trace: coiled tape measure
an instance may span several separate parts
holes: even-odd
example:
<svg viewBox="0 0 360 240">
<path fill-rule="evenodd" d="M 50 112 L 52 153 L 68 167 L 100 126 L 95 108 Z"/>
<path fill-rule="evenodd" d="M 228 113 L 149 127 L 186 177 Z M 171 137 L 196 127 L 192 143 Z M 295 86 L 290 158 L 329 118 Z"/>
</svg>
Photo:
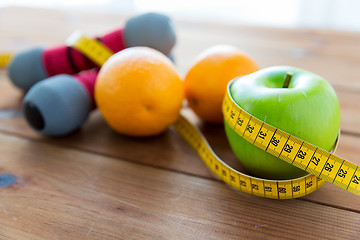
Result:
<svg viewBox="0 0 360 240">
<path fill-rule="evenodd" d="M 337 140 L 332 151 L 328 152 L 270 125 L 250 114 L 236 104 L 230 95 L 229 90 L 230 82 L 224 99 L 222 108 L 225 120 L 234 131 L 252 144 L 280 159 L 308 172 L 310 174 L 300 178 L 287 180 L 270 180 L 253 177 L 240 172 L 232 168 L 220 159 L 213 151 L 204 137 L 196 127 L 192 124 L 181 114 L 179 118 L 173 125 L 178 134 L 194 149 L 211 171 L 219 178 L 227 184 L 236 189 L 246 193 L 261 197 L 279 199 L 288 199 L 301 197 L 313 192 L 323 185 L 327 181 L 332 183 L 360 196 L 360 167 L 342 158 L 335 155 L 338 139 Z M 67 40 L 67 44 L 81 52 L 95 62 L 100 66 L 113 54 L 108 48 L 97 41 L 88 38 L 78 33 Z"/>
</svg>

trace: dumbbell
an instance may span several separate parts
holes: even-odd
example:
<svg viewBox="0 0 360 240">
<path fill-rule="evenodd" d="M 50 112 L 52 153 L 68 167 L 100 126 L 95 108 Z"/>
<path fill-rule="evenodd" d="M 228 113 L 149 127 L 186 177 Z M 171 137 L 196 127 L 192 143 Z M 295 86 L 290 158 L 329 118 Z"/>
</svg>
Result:
<svg viewBox="0 0 360 240">
<path fill-rule="evenodd" d="M 96 64 L 75 49 L 65 45 L 46 49 L 42 48 L 36 48 L 21 52 L 14 56 L 8 66 L 8 74 L 11 81 L 18 87 L 26 91 L 30 89 L 36 82 L 43 80 L 49 77 L 64 73 L 72 75 L 82 71 L 97 67 Z M 147 13 L 133 17 L 126 21 L 124 28 L 116 30 L 95 39 L 106 46 L 115 53 L 127 47 L 140 46 L 147 46 L 158 50 L 168 55 L 175 44 L 176 38 L 174 29 L 170 18 L 165 15 L 157 13 Z"/>
<path fill-rule="evenodd" d="M 99 70 L 92 69 L 75 75 L 61 74 L 51 77 L 43 81 L 36 83 L 26 94 L 23 101 L 23 109 L 24 117 L 28 124 L 35 130 L 41 134 L 52 136 L 63 136 L 75 130 L 83 124 L 87 119 L 91 110 L 95 108 L 94 96 L 94 87 L 98 71 Z"/>
</svg>

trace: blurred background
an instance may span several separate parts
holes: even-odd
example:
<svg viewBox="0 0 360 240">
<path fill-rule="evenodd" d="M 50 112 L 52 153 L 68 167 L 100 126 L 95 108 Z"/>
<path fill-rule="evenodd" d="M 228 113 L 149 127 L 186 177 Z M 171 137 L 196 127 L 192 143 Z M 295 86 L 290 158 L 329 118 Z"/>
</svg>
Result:
<svg viewBox="0 0 360 240">
<path fill-rule="evenodd" d="M 327 29 L 345 31 L 353 31 L 360 32 L 360 1 L 356 0 L 318 0 L 314 1 L 310 0 L 254 0 L 250 1 L 242 0 L 173 0 L 171 1 L 161 0 L 60 0 L 0 0 L 0 7 L 13 6 L 40 7 L 45 8 L 68 9 L 76 9 L 74 10 L 133 14 L 148 11 L 156 11 L 165 13 L 171 15 L 173 18 L 202 21 L 211 21 L 231 23 L 239 23 L 253 25 L 294 28 L 319 29 Z"/>
</svg>

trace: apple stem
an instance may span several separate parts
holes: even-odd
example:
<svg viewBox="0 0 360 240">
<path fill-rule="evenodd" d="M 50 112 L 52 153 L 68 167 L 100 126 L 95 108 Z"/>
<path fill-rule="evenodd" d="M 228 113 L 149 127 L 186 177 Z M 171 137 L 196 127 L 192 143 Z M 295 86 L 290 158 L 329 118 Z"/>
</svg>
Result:
<svg viewBox="0 0 360 240">
<path fill-rule="evenodd" d="M 287 72 L 286 77 L 285 75 L 285 79 L 283 85 L 282 89 L 283 88 L 288 88 L 290 82 L 293 75 L 293 73 L 291 72 Z"/>
</svg>

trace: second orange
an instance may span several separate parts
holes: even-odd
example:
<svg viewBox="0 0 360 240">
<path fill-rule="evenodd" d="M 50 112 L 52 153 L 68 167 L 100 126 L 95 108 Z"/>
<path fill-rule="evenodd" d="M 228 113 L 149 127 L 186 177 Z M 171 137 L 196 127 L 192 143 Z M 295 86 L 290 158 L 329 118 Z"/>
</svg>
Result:
<svg viewBox="0 0 360 240">
<path fill-rule="evenodd" d="M 215 45 L 201 52 L 195 59 L 185 77 L 185 92 L 189 107 L 204 121 L 210 123 L 223 123 L 223 117 L 221 107 L 228 82 L 236 77 L 246 75 L 259 70 L 257 63 L 245 53 L 236 47 L 229 45 Z"/>
</svg>

